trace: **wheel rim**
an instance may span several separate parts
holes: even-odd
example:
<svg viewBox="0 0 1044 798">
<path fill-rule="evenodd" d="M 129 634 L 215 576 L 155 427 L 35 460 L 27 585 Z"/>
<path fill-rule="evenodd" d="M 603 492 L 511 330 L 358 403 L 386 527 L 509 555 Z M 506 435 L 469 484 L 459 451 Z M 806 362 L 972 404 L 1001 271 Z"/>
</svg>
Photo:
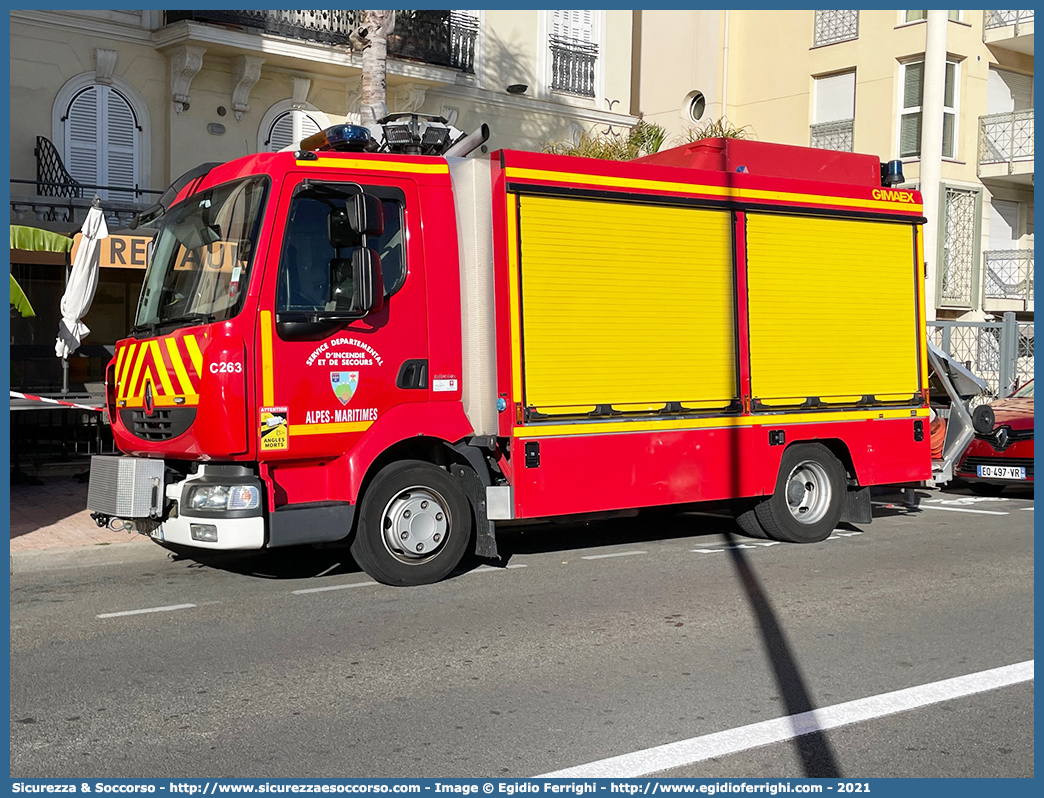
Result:
<svg viewBox="0 0 1044 798">
<path fill-rule="evenodd" d="M 451 530 L 451 520 L 447 501 L 439 493 L 428 487 L 414 486 L 397 493 L 386 506 L 381 518 L 382 540 L 388 552 L 399 561 L 409 564 L 420 564 L 436 556 L 445 546 Z"/>
<path fill-rule="evenodd" d="M 825 469 L 818 462 L 806 461 L 798 465 L 791 471 L 786 484 L 787 506 L 793 518 L 803 525 L 814 525 L 824 518 L 831 504 L 832 490 L 830 479 Z"/>
</svg>

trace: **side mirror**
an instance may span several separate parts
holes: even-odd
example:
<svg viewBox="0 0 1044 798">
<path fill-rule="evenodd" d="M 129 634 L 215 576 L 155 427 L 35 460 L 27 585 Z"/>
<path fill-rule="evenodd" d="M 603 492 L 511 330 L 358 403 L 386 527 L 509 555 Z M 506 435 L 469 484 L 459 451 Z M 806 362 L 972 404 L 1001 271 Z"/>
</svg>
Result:
<svg viewBox="0 0 1044 798">
<path fill-rule="evenodd" d="M 369 236 L 379 236 L 383 234 L 384 227 L 383 218 L 383 210 L 381 201 L 378 197 L 364 193 L 354 195 L 347 201 L 347 213 L 350 226 L 357 234 Z"/>
<path fill-rule="evenodd" d="M 353 253 L 352 258 L 353 286 L 353 295 L 352 299 L 353 311 L 367 313 L 378 311 L 383 307 L 384 294 L 383 279 L 380 258 L 375 250 L 368 248 L 358 248 Z"/>
<path fill-rule="evenodd" d="M 379 255 L 372 249 L 359 247 L 354 249 L 351 259 L 335 258 L 330 261 L 330 275 L 331 301 L 326 307 L 327 312 L 364 315 L 382 309 L 384 296 L 382 272 Z"/>
<path fill-rule="evenodd" d="M 350 223 L 347 210 L 342 207 L 335 207 L 330 211 L 327 222 L 329 244 L 335 249 L 342 249 L 359 245 L 359 236 L 353 229 Z"/>
</svg>

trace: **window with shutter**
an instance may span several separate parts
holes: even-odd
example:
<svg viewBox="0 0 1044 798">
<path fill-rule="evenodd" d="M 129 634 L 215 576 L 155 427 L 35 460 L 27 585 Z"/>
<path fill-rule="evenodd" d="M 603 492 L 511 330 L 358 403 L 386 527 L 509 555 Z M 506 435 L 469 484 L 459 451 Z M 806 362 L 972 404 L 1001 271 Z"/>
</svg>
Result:
<svg viewBox="0 0 1044 798">
<path fill-rule="evenodd" d="M 595 97 L 595 79 L 599 55 L 595 27 L 595 10 L 558 10 L 552 12 L 549 41 L 552 59 L 551 91 L 568 93 L 586 97 Z"/>
<path fill-rule="evenodd" d="M 813 88 L 814 99 L 813 122 L 810 131 L 810 146 L 819 148 L 852 152 L 854 143 L 854 118 L 855 72 L 851 71 L 839 74 L 815 78 Z"/>
<path fill-rule="evenodd" d="M 280 114 L 271 125 L 264 146 L 264 151 L 275 152 L 298 142 L 322 129 L 321 124 L 304 111 L 292 110 Z"/>
<path fill-rule="evenodd" d="M 987 114 L 1008 113 L 1033 109 L 1033 76 L 1016 73 L 990 67 L 988 78 Z"/>
<path fill-rule="evenodd" d="M 923 61 L 905 63 L 902 67 L 902 95 L 900 100 L 899 147 L 899 158 L 919 157 L 921 146 L 922 118 L 922 106 L 924 83 L 924 65 Z M 945 69 L 942 157 L 951 159 L 956 158 L 958 83 L 958 64 L 954 61 L 947 61 Z"/>
<path fill-rule="evenodd" d="M 122 201 L 136 201 L 135 189 L 139 180 L 138 170 L 140 138 L 138 124 L 129 101 L 117 90 L 110 86 L 97 85 L 84 88 L 72 98 L 65 116 L 65 159 L 67 169 L 75 180 L 89 186 L 101 186 L 105 188 L 93 189 L 103 199 L 114 199 Z"/>
</svg>

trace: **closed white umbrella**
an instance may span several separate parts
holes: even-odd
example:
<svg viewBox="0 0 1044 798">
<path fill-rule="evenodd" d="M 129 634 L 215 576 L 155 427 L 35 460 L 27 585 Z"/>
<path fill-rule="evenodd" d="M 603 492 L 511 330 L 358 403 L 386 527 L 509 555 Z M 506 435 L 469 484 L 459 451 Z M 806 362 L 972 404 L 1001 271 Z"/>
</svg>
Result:
<svg viewBox="0 0 1044 798">
<path fill-rule="evenodd" d="M 99 241 L 109 235 L 102 211 L 97 201 L 92 206 L 81 229 L 82 237 L 71 270 L 65 292 L 60 303 L 61 317 L 55 350 L 58 357 L 65 358 L 79 347 L 81 341 L 91 330 L 81 321 L 93 301 L 99 278 Z"/>
</svg>

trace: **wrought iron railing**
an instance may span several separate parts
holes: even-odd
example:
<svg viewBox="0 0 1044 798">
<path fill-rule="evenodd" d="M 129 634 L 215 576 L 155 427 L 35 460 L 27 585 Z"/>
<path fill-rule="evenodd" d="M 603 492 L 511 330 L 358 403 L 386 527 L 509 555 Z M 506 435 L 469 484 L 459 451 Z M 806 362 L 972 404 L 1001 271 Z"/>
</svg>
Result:
<svg viewBox="0 0 1044 798">
<path fill-rule="evenodd" d="M 388 39 L 388 54 L 396 58 L 419 60 L 425 63 L 457 69 L 469 73 L 473 72 L 479 20 L 460 12 L 429 10 L 404 10 L 397 12 L 394 30 Z M 356 10 L 323 11 L 261 10 L 167 10 L 165 14 L 167 24 L 185 20 L 239 26 L 253 31 L 326 44 L 349 46 L 351 34 L 361 23 L 361 12 Z"/>
<path fill-rule="evenodd" d="M 987 30 L 1010 26 L 1014 26 L 1013 36 L 1019 36 L 1021 32 L 1021 25 L 1034 21 L 1034 10 L 984 10 L 984 41 Z"/>
<path fill-rule="evenodd" d="M 853 152 L 854 134 L 854 119 L 848 119 L 810 125 L 810 146 L 814 148 L 848 152 Z"/>
<path fill-rule="evenodd" d="M 815 15 L 814 46 L 822 46 L 858 38 L 858 10 L 816 10 Z"/>
<path fill-rule="evenodd" d="M 59 153 L 50 140 L 45 137 L 37 136 L 34 151 L 34 155 L 36 159 L 36 172 L 37 194 L 41 196 L 70 197 L 82 198 L 84 187 L 70 175 L 65 166 Z"/>
<path fill-rule="evenodd" d="M 985 299 L 1006 299 L 1033 302 L 1033 278 L 1034 250 L 1029 250 L 1005 250 L 989 251 L 985 252 L 984 295 Z"/>
<path fill-rule="evenodd" d="M 10 179 L 10 223 L 15 224 L 59 223 L 73 225 L 82 224 L 91 205 L 91 200 L 96 193 L 103 195 L 103 206 L 110 227 L 126 227 L 133 217 L 163 192 L 158 190 L 143 189 L 138 186 L 113 186 L 83 183 L 73 178 L 67 170 L 57 149 L 49 139 L 39 136 L 34 151 L 36 158 L 36 180 Z"/>
<path fill-rule="evenodd" d="M 1029 110 L 987 115 L 980 117 L 979 154 L 979 165 L 987 164 L 1008 163 L 1008 174 L 1014 173 L 1015 163 L 1019 161 L 1032 161 L 1034 156 L 1034 109 Z"/>
<path fill-rule="evenodd" d="M 583 40 L 564 37 L 550 36 L 550 46 L 552 57 L 552 90 L 587 97 L 595 97 L 595 74 L 598 55 L 598 45 Z"/>
</svg>

